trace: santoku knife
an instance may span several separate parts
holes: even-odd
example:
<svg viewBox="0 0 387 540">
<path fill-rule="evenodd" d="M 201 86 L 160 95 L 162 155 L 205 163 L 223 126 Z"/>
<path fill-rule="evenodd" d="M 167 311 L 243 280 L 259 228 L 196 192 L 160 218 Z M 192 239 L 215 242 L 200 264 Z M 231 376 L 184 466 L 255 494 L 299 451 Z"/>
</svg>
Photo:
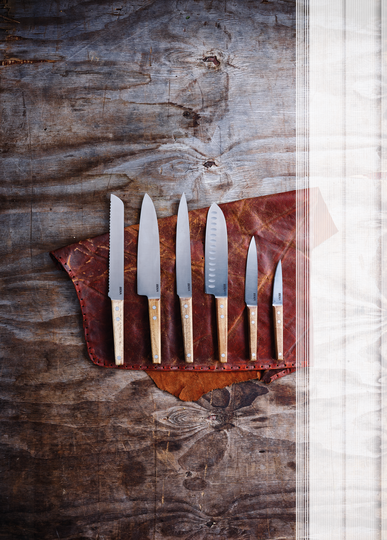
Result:
<svg viewBox="0 0 387 540">
<path fill-rule="evenodd" d="M 176 275 L 177 291 L 180 301 L 181 315 L 184 345 L 185 362 L 193 363 L 193 328 L 192 305 L 192 288 L 191 265 L 190 233 L 189 224 L 188 209 L 185 194 L 183 194 L 180 201 L 177 218 L 176 241 Z"/>
<path fill-rule="evenodd" d="M 255 238 L 252 237 L 249 246 L 246 265 L 245 288 L 245 302 L 247 307 L 249 331 L 249 353 L 251 362 L 257 359 L 257 319 L 258 297 L 258 269 L 257 252 Z"/>
<path fill-rule="evenodd" d="M 205 293 L 214 295 L 216 300 L 216 313 L 218 337 L 219 360 L 224 363 L 227 362 L 227 343 L 228 321 L 228 257 L 227 230 L 225 218 L 220 208 L 214 202 L 211 206 L 208 212 L 206 226 L 205 251 Z"/>
<path fill-rule="evenodd" d="M 111 299 L 113 328 L 114 347 L 115 365 L 122 365 L 124 362 L 124 203 L 116 196 L 111 193 L 110 202 L 109 248 L 109 290 L 108 295 Z"/>
<path fill-rule="evenodd" d="M 277 360 L 283 360 L 284 353 L 283 350 L 283 293 L 282 274 L 282 270 L 281 259 L 277 265 L 274 279 L 272 308 L 274 327 L 275 347 Z"/>
<path fill-rule="evenodd" d="M 159 233 L 156 212 L 151 198 L 145 193 L 142 204 L 140 219 L 138 241 L 137 272 L 137 294 L 148 296 L 148 304 L 150 328 L 152 359 L 153 363 L 161 363 L 161 331 L 160 316 L 161 312 L 160 301 L 160 256 Z"/>
</svg>

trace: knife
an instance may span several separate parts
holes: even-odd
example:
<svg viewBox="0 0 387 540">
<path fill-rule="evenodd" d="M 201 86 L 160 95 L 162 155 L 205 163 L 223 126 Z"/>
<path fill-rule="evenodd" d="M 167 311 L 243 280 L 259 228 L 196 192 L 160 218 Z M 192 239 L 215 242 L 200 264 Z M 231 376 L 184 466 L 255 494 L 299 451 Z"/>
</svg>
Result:
<svg viewBox="0 0 387 540">
<path fill-rule="evenodd" d="M 274 334 L 275 340 L 276 360 L 283 360 L 283 293 L 282 274 L 282 270 L 281 259 L 277 265 L 274 279 L 273 292 L 273 299 L 272 304 L 273 308 Z"/>
<path fill-rule="evenodd" d="M 258 287 L 258 269 L 257 252 L 255 238 L 252 237 L 249 246 L 246 265 L 245 288 L 245 301 L 248 313 L 249 337 L 249 352 L 251 361 L 255 361 L 257 357 L 257 329 Z"/>
<path fill-rule="evenodd" d="M 184 346 L 185 362 L 193 363 L 193 327 L 192 304 L 192 288 L 191 265 L 190 233 L 189 224 L 188 209 L 185 194 L 183 194 L 180 201 L 177 218 L 176 241 L 176 272 L 177 294 L 180 300 L 180 304 Z"/>
<path fill-rule="evenodd" d="M 152 356 L 152 363 L 161 364 L 161 333 L 160 316 L 161 312 L 160 303 L 160 256 L 159 233 L 156 212 L 152 200 L 146 193 L 142 203 L 140 219 L 138 241 L 137 268 L 137 294 L 148 296 L 148 305 L 150 329 Z"/>
<path fill-rule="evenodd" d="M 216 300 L 216 313 L 218 338 L 219 360 L 223 363 L 227 362 L 228 301 L 228 257 L 227 230 L 225 218 L 220 208 L 214 202 L 208 211 L 206 227 L 205 248 L 205 293 L 214 295 Z"/>
<path fill-rule="evenodd" d="M 111 299 L 113 328 L 114 347 L 115 365 L 123 365 L 124 361 L 124 205 L 121 199 L 111 193 L 110 202 L 109 246 L 109 288 L 108 295 Z"/>
</svg>

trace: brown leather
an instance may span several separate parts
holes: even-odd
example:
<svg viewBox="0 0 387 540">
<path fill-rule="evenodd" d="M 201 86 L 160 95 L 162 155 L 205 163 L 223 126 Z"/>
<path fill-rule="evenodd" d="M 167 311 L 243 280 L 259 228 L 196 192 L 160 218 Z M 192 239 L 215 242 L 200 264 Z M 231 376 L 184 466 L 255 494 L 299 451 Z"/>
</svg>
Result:
<svg viewBox="0 0 387 540">
<path fill-rule="evenodd" d="M 194 334 L 194 364 L 184 363 L 179 301 L 176 294 L 175 273 L 175 250 L 176 216 L 159 219 L 161 267 L 161 289 L 162 365 L 153 365 L 150 358 L 150 338 L 146 297 L 138 296 L 136 290 L 136 262 L 138 225 L 125 228 L 125 364 L 119 367 L 114 365 L 110 300 L 107 295 L 108 285 L 108 234 L 80 242 L 55 251 L 50 254 L 68 273 L 74 284 L 81 304 L 86 342 L 90 358 L 95 364 L 109 368 L 147 370 L 158 386 L 184 399 L 196 399 L 209 390 L 226 386 L 237 381 L 262 377 L 267 382 L 277 377 L 294 371 L 296 347 L 295 289 L 296 281 L 296 230 L 299 225 L 296 215 L 296 196 L 302 202 L 308 199 L 309 193 L 305 191 L 293 191 L 268 196 L 237 201 L 221 205 L 227 222 L 229 253 L 229 308 L 228 363 L 224 365 L 217 361 L 217 344 L 214 297 L 204 293 L 204 243 L 207 208 L 189 212 L 191 234 Z M 258 315 L 258 360 L 252 364 L 248 359 L 247 320 L 244 299 L 245 266 L 248 247 L 252 234 L 257 239 L 259 272 Z M 271 300 L 274 272 L 278 260 L 282 259 L 284 308 L 284 361 L 277 363 L 274 359 L 274 346 L 271 313 Z M 305 246 L 310 243 L 306 237 Z"/>
</svg>

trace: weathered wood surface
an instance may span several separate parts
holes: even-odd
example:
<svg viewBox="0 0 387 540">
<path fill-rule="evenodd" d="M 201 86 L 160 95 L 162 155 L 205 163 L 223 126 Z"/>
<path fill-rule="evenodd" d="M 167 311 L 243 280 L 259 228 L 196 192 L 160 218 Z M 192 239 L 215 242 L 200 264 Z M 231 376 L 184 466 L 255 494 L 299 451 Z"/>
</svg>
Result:
<svg viewBox="0 0 387 540">
<path fill-rule="evenodd" d="M 267 387 L 254 381 L 210 393 L 196 403 L 185 404 L 156 388 L 146 374 L 100 369 L 89 362 L 83 338 L 80 309 L 70 280 L 55 268 L 47 252 L 74 241 L 104 233 L 108 226 L 109 195 L 113 192 L 124 200 L 126 225 L 138 222 L 141 198 L 146 190 L 154 200 L 159 217 L 176 213 L 181 194 L 185 191 L 190 209 L 242 198 L 295 189 L 295 3 L 291 1 L 147 1 L 110 2 L 106 0 L 39 1 L 9 0 L 0 9 L 3 31 L 1 78 L 2 100 L 1 263 L 1 473 L 0 538 L 139 539 L 294 538 L 295 500 L 295 406 L 294 377 L 288 377 Z"/>
</svg>

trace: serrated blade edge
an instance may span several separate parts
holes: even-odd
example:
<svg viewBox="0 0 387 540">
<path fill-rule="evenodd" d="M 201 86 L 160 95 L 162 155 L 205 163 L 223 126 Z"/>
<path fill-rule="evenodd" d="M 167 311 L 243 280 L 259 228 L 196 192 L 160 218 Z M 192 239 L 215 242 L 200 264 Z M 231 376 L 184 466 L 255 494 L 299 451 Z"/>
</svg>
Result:
<svg viewBox="0 0 387 540">
<path fill-rule="evenodd" d="M 109 237 L 109 285 L 108 296 L 113 300 L 122 300 L 124 297 L 124 205 L 121 199 L 111 193 L 110 202 Z"/>
</svg>

